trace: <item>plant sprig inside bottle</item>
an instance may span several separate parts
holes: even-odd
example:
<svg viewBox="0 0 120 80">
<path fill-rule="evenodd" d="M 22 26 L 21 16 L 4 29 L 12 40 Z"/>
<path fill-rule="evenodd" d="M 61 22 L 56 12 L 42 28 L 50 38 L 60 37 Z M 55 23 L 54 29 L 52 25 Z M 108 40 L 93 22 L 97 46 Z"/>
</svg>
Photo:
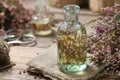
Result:
<svg viewBox="0 0 120 80">
<path fill-rule="evenodd" d="M 82 25 L 78 20 L 78 14 L 80 9 L 79 6 L 75 5 L 68 5 L 64 7 L 64 11 L 65 15 L 64 13 L 65 20 L 61 26 L 58 30 L 57 34 L 58 44 L 58 66 L 60 70 L 61 71 L 65 73 L 71 74 L 72 73 L 74 74 L 85 71 L 86 67 L 85 60 L 86 62 L 86 53 L 83 53 L 84 48 L 85 50 L 87 40 L 86 31 L 84 27 Z"/>
</svg>

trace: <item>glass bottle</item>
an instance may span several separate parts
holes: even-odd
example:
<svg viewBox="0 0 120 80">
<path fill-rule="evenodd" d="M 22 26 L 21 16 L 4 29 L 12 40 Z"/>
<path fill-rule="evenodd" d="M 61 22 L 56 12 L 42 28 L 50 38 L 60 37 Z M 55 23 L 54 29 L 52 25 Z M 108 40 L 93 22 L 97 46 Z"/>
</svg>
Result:
<svg viewBox="0 0 120 80">
<path fill-rule="evenodd" d="M 51 34 L 52 32 L 51 26 L 50 23 L 50 19 L 49 14 L 44 3 L 44 0 L 41 4 L 37 4 L 36 7 L 36 11 L 34 15 L 32 17 L 32 21 L 29 23 L 31 23 L 34 34 L 40 36 L 46 36 Z M 41 0 L 38 0 L 38 3 L 41 3 L 39 1 Z"/>
<path fill-rule="evenodd" d="M 78 21 L 78 17 L 80 9 L 81 8 L 77 5 L 71 5 L 73 4 L 64 6 L 64 21 L 62 25 L 58 28 L 57 34 L 57 38 L 58 54 L 58 67 L 61 72 L 69 74 L 76 74 L 74 75 L 78 74 L 78 75 L 82 73 L 80 72 L 84 73 L 85 69 L 86 71 L 87 65 L 85 64 L 86 58 L 86 53 L 82 51 L 86 48 L 87 36 L 86 31 L 83 25 Z"/>
</svg>

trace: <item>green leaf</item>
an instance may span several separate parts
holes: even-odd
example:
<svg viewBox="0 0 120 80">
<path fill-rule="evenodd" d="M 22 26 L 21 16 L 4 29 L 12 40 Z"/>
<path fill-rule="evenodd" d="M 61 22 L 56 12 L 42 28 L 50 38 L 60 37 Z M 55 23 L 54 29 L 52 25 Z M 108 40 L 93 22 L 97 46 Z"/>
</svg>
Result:
<svg viewBox="0 0 120 80">
<path fill-rule="evenodd" d="M 117 16 L 116 14 L 115 20 L 119 21 L 120 19 L 120 14 L 118 14 Z"/>
</svg>

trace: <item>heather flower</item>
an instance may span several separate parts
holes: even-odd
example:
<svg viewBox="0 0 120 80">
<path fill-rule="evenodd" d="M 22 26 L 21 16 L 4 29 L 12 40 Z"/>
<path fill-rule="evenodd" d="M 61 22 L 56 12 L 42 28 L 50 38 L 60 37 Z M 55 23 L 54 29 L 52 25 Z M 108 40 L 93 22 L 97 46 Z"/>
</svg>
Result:
<svg viewBox="0 0 120 80">
<path fill-rule="evenodd" d="M 4 23 L 5 15 L 2 11 L 0 14 L 0 23 Z"/>
<path fill-rule="evenodd" d="M 104 26 L 100 25 L 97 24 L 95 28 L 96 32 L 100 34 L 101 33 L 103 33 L 106 29 Z"/>
<path fill-rule="evenodd" d="M 24 33 L 24 29 L 26 24 L 30 21 L 32 13 L 31 15 L 30 10 L 29 11 L 27 7 L 26 9 L 26 7 L 21 0 L 4 0 L 0 2 L 0 28 L 2 32 L 4 32 L 2 30 L 6 30 L 4 31 L 11 29 L 12 29 L 17 32 L 17 35 L 20 35 Z"/>
<path fill-rule="evenodd" d="M 113 75 L 115 76 L 119 76 L 120 78 L 120 9 L 118 9 L 118 5 L 120 8 L 120 4 L 115 4 L 115 6 L 111 7 L 107 7 L 103 9 L 105 11 L 105 15 L 99 18 L 99 20 L 97 20 L 95 25 L 92 27 L 94 27 L 96 32 L 93 36 L 89 38 L 88 42 L 88 46 L 86 50 L 89 51 L 87 52 L 93 54 L 90 58 L 91 62 L 94 62 L 95 65 L 99 67 L 100 66 L 105 66 L 105 69 L 104 67 L 103 72 L 105 72 L 105 75 L 109 75 L 109 76 L 113 77 Z"/>
<path fill-rule="evenodd" d="M 4 6 L 1 7 L 5 8 L 8 8 L 8 6 L 5 2 L 1 2 L 0 4 Z"/>
</svg>

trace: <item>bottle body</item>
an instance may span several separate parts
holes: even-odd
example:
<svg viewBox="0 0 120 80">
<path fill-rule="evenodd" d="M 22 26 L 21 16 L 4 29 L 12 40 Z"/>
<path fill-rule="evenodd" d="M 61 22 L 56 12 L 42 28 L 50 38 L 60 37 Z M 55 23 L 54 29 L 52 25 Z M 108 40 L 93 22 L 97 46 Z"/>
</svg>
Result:
<svg viewBox="0 0 120 80">
<path fill-rule="evenodd" d="M 67 13 L 67 17 L 68 19 L 64 21 L 62 25 L 59 28 L 57 32 L 57 39 L 58 43 L 57 41 L 58 49 L 58 66 L 59 70 L 65 73 L 70 74 L 78 74 L 80 72 L 84 72 L 87 66 L 85 63 L 86 59 L 86 53 L 82 51 L 86 48 L 87 36 L 85 28 L 83 27 L 81 23 L 76 20 L 75 21 L 76 14 L 73 15 L 70 13 L 69 17 Z M 72 6 L 74 6 L 73 4 Z M 65 16 L 66 18 L 66 15 Z"/>
</svg>

